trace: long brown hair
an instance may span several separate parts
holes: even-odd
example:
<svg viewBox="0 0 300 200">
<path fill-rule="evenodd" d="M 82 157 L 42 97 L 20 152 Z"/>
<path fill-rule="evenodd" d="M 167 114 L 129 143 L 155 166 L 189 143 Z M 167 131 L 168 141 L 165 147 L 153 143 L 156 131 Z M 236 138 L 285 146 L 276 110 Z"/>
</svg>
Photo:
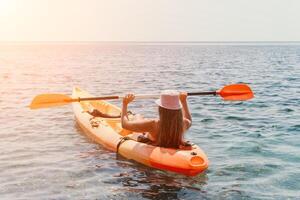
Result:
<svg viewBox="0 0 300 200">
<path fill-rule="evenodd" d="M 182 142 L 184 129 L 183 131 L 183 116 L 182 111 L 181 109 L 177 110 L 172 110 L 164 108 L 160 106 L 159 107 L 159 118 L 160 118 L 159 122 L 159 126 L 157 138 L 157 145 L 162 147 L 173 148 L 179 148 Z"/>
</svg>

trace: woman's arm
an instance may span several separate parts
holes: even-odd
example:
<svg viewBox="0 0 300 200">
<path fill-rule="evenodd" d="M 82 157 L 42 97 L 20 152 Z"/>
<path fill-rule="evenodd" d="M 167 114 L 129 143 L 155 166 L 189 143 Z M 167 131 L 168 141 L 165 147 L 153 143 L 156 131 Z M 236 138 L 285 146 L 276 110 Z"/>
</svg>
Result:
<svg viewBox="0 0 300 200">
<path fill-rule="evenodd" d="M 155 124 L 155 120 L 150 120 L 144 119 L 142 120 L 130 121 L 127 114 L 127 108 L 128 104 L 134 100 L 135 96 L 132 94 L 127 94 L 123 100 L 122 110 L 121 119 L 122 127 L 125 129 L 136 132 L 153 132 L 153 129 Z"/>
<path fill-rule="evenodd" d="M 191 124 L 192 126 L 192 118 L 188 107 L 187 100 L 187 93 L 183 92 L 181 92 L 180 95 L 180 100 L 182 105 L 182 109 L 184 120 L 185 118 L 188 123 L 187 124 L 187 129 L 190 128 Z"/>
</svg>

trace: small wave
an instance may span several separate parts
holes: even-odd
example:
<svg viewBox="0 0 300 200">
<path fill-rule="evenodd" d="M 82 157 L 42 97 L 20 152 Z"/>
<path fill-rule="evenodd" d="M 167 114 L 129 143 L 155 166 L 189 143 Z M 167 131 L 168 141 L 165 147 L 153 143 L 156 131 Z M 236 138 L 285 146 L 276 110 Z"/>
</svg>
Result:
<svg viewBox="0 0 300 200">
<path fill-rule="evenodd" d="M 205 118 L 200 121 L 201 122 L 206 123 L 207 122 L 211 122 L 216 121 L 214 119 L 210 118 Z"/>
<path fill-rule="evenodd" d="M 289 128 L 288 129 L 289 132 L 298 131 L 296 132 L 300 131 L 300 124 L 292 126 Z"/>
<path fill-rule="evenodd" d="M 237 116 L 227 116 L 226 115 L 225 120 L 231 120 L 244 121 L 248 121 L 253 120 L 255 119 L 245 117 Z"/>
<path fill-rule="evenodd" d="M 290 108 L 286 108 L 279 111 L 283 112 L 293 112 L 294 110 Z"/>
</svg>

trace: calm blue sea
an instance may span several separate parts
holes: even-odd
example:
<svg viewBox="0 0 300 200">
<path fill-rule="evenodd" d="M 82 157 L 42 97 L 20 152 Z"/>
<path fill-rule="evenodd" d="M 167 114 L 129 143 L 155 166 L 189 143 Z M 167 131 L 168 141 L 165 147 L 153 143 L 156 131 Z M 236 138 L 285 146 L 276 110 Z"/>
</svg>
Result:
<svg viewBox="0 0 300 200">
<path fill-rule="evenodd" d="M 300 199 L 300 48 L 300 44 L 250 43 L 132 43 L 2 43 L 0 49 L 0 199 L 232 199 Z M 193 126 L 186 135 L 188 139 L 200 146 L 206 153 L 210 161 L 210 167 L 206 172 L 195 177 L 189 177 L 152 169 L 120 157 L 87 139 L 76 123 L 70 106 L 32 111 L 27 106 L 35 95 L 50 92 L 70 94 L 73 86 L 78 86 L 96 95 L 124 94 L 128 92 L 143 93 L 155 93 L 165 89 L 175 89 L 183 91 L 207 91 L 219 89 L 226 85 L 241 82 L 249 84 L 255 93 L 254 100 L 243 102 L 226 102 L 217 97 L 189 97 L 189 103 L 193 118 Z M 156 117 L 157 110 L 153 100 L 140 100 L 130 105 L 130 109 L 147 117 Z"/>
</svg>

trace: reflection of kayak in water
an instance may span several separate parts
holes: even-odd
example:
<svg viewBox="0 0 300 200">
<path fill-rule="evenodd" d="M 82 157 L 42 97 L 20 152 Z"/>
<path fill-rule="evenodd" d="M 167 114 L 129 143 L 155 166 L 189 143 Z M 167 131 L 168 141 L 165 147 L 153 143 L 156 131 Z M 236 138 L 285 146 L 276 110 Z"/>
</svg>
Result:
<svg viewBox="0 0 300 200">
<path fill-rule="evenodd" d="M 114 118 L 94 117 L 84 111 L 91 110 L 91 107 L 97 110 L 102 114 L 109 116 L 118 116 L 121 112 L 120 108 L 105 101 L 83 101 L 78 103 L 73 103 L 73 108 L 76 119 L 79 125 L 83 130 L 87 136 L 96 142 L 113 151 L 118 153 L 127 158 L 131 159 L 148 166 L 163 170 L 171 171 L 187 175 L 193 176 L 207 169 L 208 165 L 208 160 L 205 154 L 197 145 L 193 145 L 190 150 L 175 149 L 159 147 L 136 141 L 137 137 L 144 134 L 142 133 L 133 133 L 127 130 L 123 129 L 120 122 L 120 118 Z M 74 88 L 72 96 L 73 98 L 84 97 L 91 97 L 91 95 L 84 91 L 78 88 Z"/>
</svg>

